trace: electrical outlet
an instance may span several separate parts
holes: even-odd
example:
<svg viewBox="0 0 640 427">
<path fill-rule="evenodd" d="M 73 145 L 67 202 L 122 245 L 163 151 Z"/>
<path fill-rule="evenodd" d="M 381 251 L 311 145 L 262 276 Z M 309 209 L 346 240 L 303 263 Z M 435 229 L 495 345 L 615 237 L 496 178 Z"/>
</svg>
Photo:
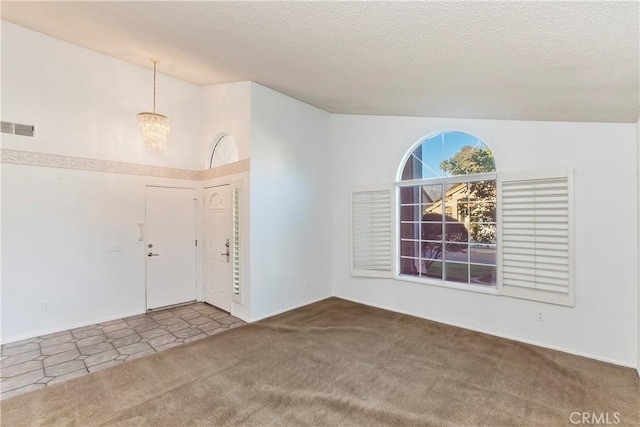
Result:
<svg viewBox="0 0 640 427">
<path fill-rule="evenodd" d="M 44 302 L 43 300 L 42 306 L 42 310 L 49 310 L 49 302 L 45 300 Z"/>
<path fill-rule="evenodd" d="M 544 321 L 544 311 L 540 310 L 538 310 L 537 313 L 537 320 L 540 321 Z"/>
</svg>

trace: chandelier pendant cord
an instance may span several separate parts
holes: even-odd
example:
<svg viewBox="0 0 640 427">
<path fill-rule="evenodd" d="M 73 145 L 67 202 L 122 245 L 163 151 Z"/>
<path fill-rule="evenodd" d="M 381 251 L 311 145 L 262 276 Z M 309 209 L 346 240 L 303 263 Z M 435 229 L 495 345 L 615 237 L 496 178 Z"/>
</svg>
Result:
<svg viewBox="0 0 640 427">
<path fill-rule="evenodd" d="M 154 70 L 153 89 L 153 113 L 157 112 L 156 111 L 156 76 L 157 60 L 153 60 Z"/>
</svg>

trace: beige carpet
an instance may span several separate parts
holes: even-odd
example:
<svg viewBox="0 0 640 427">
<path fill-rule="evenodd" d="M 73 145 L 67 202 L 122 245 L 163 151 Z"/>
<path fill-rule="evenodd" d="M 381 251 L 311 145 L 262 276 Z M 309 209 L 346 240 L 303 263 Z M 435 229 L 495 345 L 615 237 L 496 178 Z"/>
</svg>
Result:
<svg viewBox="0 0 640 427">
<path fill-rule="evenodd" d="M 244 425 L 267 426 L 310 425 L 346 426 L 351 425 L 434 425 L 441 426 L 472 425 L 511 426 L 570 425 L 573 412 L 607 413 L 611 422 L 618 413 L 619 425 L 640 425 L 640 382 L 633 370 L 485 335 L 412 317 L 332 298 L 255 324 L 239 327 L 214 336 L 41 390 L 1 401 L 0 405 L 2 426 L 37 425 Z"/>
</svg>

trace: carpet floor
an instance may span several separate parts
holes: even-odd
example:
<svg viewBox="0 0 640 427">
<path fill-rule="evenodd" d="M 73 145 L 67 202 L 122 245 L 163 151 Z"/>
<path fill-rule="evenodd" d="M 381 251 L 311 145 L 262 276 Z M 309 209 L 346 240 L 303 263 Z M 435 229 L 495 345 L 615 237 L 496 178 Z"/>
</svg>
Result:
<svg viewBox="0 0 640 427">
<path fill-rule="evenodd" d="M 333 298 L 255 323 L 242 326 L 202 340 L 168 350 L 47 388 L 4 400 L 0 404 L 2 426 L 43 425 L 171 426 L 176 425 L 322 426 L 379 425 L 487 426 L 572 425 L 572 421 L 583 420 L 583 412 L 607 417 L 610 422 L 619 421 L 618 425 L 640 425 L 640 381 L 633 370 L 499 338 Z"/>
</svg>

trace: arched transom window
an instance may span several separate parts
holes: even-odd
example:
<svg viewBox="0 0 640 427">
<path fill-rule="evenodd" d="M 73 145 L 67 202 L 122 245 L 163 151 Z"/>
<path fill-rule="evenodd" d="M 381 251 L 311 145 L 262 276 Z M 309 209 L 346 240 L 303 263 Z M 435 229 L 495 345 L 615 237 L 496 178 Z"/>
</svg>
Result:
<svg viewBox="0 0 640 427">
<path fill-rule="evenodd" d="M 399 204 L 399 275 L 425 281 L 487 286 L 496 287 L 497 243 L 496 212 L 496 168 L 492 153 L 484 143 L 474 136 L 461 132 L 443 132 L 422 140 L 409 153 L 399 172 L 398 191 Z"/>
</svg>

